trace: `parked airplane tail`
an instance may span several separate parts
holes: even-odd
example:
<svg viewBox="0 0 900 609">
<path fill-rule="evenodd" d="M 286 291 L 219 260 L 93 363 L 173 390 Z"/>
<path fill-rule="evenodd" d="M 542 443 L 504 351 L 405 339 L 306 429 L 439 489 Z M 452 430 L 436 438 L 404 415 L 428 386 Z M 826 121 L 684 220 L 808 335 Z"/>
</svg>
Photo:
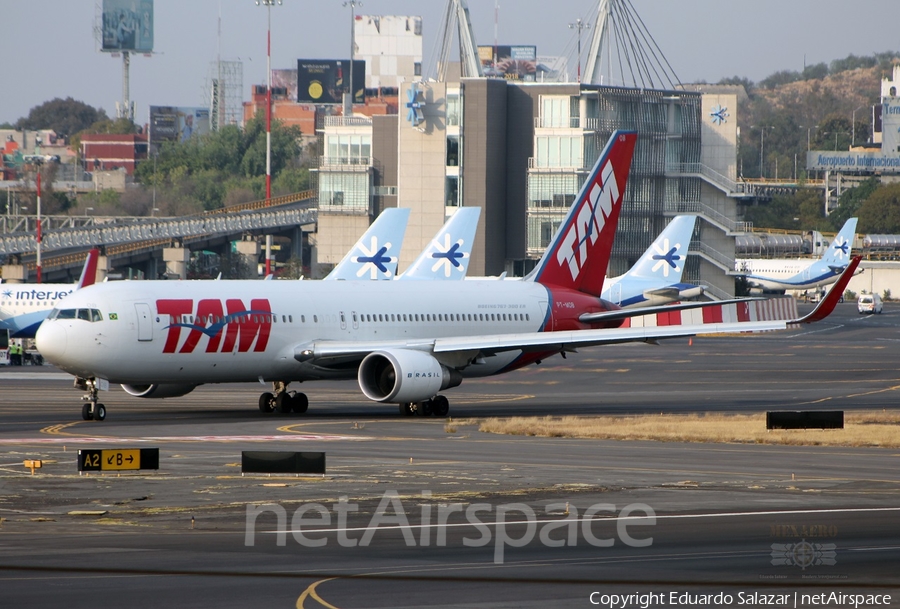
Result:
<svg viewBox="0 0 900 609">
<path fill-rule="evenodd" d="M 466 275 L 481 209 L 480 207 L 460 207 L 447 221 L 428 246 L 398 278 L 402 280 L 439 279 L 463 279 Z"/>
<path fill-rule="evenodd" d="M 543 284 L 574 289 L 597 296 L 601 294 L 604 278 L 608 265 L 637 137 L 636 131 L 616 131 L 599 157 L 554 237 L 535 269 L 526 279 Z"/>
<path fill-rule="evenodd" d="M 95 283 L 96 278 L 99 254 L 99 249 L 93 248 L 88 252 L 82 272 L 76 287 L 78 289 L 89 286 Z"/>
<path fill-rule="evenodd" d="M 857 218 L 854 217 L 847 220 L 830 245 L 826 253 L 822 259 L 829 266 L 842 268 L 846 266 L 849 262 L 857 225 Z"/>
<path fill-rule="evenodd" d="M 409 208 L 385 208 L 350 251 L 324 279 L 329 280 L 356 280 L 361 279 L 384 280 L 393 279 L 396 273 L 401 248 L 410 212 Z"/>
<path fill-rule="evenodd" d="M 669 280 L 673 283 L 679 283 L 682 275 L 696 219 L 693 215 L 676 216 L 665 228 L 632 268 L 624 275 L 645 278 L 657 278 Z"/>
</svg>

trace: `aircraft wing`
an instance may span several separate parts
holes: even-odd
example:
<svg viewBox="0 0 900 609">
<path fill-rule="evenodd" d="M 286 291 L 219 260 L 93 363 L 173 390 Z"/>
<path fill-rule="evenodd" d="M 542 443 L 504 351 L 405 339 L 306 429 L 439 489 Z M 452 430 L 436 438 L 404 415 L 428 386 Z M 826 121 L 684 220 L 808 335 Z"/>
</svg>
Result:
<svg viewBox="0 0 900 609">
<path fill-rule="evenodd" d="M 578 320 L 584 323 L 594 323 L 629 318 L 643 315 L 707 307 L 711 306 L 732 304 L 767 299 L 763 297 L 749 297 L 714 301 L 700 301 L 663 305 L 633 308 L 582 314 Z"/>
<path fill-rule="evenodd" d="M 310 361 L 328 366 L 331 362 L 348 361 L 362 357 L 371 352 L 388 349 L 404 349 L 424 351 L 435 354 L 465 353 L 472 355 L 488 355 L 508 351 L 572 351 L 576 348 L 633 342 L 655 342 L 662 339 L 711 334 L 742 332 L 758 332 L 786 329 L 788 322 L 784 320 L 758 322 L 741 322 L 671 326 L 621 328 L 551 332 L 538 332 L 441 338 L 429 340 L 351 341 L 314 341 L 295 347 L 294 358 L 302 362 Z"/>
<path fill-rule="evenodd" d="M 793 320 L 782 320 L 622 328 L 468 336 L 425 339 L 374 341 L 334 341 L 330 340 L 312 341 L 298 345 L 294 349 L 293 358 L 301 362 L 311 362 L 326 366 L 333 363 L 355 361 L 372 352 L 387 349 L 406 349 L 423 351 L 439 355 L 464 354 L 470 358 L 509 351 L 569 351 L 582 347 L 638 342 L 652 343 L 664 339 L 726 333 L 748 333 L 787 329 L 790 324 L 810 323 L 822 320 L 832 312 L 862 258 L 856 255 L 823 300 L 806 316 Z M 641 310 L 622 311 L 633 315 L 642 314 Z"/>
</svg>

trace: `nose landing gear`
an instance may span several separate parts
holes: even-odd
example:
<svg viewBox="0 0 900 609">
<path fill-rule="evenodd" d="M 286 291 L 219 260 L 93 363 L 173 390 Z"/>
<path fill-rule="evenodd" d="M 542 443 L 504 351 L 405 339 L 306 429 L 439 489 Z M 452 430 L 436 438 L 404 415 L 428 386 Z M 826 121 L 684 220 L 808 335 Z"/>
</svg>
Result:
<svg viewBox="0 0 900 609">
<path fill-rule="evenodd" d="M 82 407 L 82 416 L 83 420 L 88 420 L 103 421 L 106 417 L 106 409 L 104 404 L 98 402 L 99 382 L 96 378 L 86 379 L 76 378 L 74 383 L 76 388 L 88 391 L 86 395 L 82 396 L 82 401 L 86 402 Z"/>
</svg>

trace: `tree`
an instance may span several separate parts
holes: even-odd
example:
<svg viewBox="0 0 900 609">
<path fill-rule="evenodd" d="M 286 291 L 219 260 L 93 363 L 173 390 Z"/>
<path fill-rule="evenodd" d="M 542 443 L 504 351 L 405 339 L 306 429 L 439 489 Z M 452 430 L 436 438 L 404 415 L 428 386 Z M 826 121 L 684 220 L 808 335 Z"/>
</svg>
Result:
<svg viewBox="0 0 900 609">
<path fill-rule="evenodd" d="M 836 114 L 831 114 L 823 121 L 819 125 L 812 143 L 812 149 L 827 150 L 849 150 L 851 142 L 852 132 L 852 126 L 850 118 Z"/>
<path fill-rule="evenodd" d="M 65 99 L 57 98 L 34 107 L 30 110 L 29 115 L 18 120 L 15 127 L 18 130 L 28 130 L 51 129 L 59 136 L 68 138 L 98 122 L 107 119 L 106 111 L 96 109 L 80 101 L 68 97 Z"/>
<path fill-rule="evenodd" d="M 833 211 L 829 217 L 834 226 L 842 226 L 850 217 L 858 217 L 859 210 L 862 205 L 880 186 L 880 181 L 875 177 L 871 177 L 861 183 L 856 187 L 844 191 L 840 197 L 838 207 Z"/>
<path fill-rule="evenodd" d="M 860 206 L 858 216 L 859 220 L 858 233 L 892 234 L 900 233 L 900 184 L 891 184 L 878 187 Z"/>
</svg>

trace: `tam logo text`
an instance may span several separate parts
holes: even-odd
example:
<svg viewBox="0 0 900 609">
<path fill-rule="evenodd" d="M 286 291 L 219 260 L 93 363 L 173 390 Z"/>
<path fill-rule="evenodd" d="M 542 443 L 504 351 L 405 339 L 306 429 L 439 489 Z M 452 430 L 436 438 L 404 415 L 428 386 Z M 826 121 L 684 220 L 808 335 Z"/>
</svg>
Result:
<svg viewBox="0 0 900 609">
<path fill-rule="evenodd" d="M 167 335 L 163 353 L 193 353 L 203 337 L 207 338 L 205 353 L 254 352 L 265 352 L 270 333 L 273 317 L 268 299 L 252 299 L 249 310 L 240 299 L 208 299 L 198 300 L 195 310 L 193 299 L 161 299 L 156 301 L 159 316 L 170 316 Z"/>
<path fill-rule="evenodd" d="M 559 245 L 556 257 L 560 265 L 568 267 L 573 280 L 577 278 L 588 257 L 588 248 L 596 242 L 615 203 L 619 199 L 620 194 L 613 167 L 611 162 L 607 162 L 599 173 L 600 181 L 596 180 L 586 198 L 582 203 L 574 220 Z"/>
</svg>

